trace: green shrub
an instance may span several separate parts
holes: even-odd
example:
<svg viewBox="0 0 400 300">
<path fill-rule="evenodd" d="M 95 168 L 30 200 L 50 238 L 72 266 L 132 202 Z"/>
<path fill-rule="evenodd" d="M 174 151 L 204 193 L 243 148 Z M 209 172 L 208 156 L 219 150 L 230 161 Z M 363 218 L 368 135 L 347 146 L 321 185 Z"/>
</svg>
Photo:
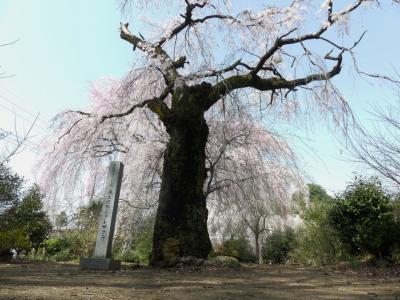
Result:
<svg viewBox="0 0 400 300">
<path fill-rule="evenodd" d="M 252 251 L 250 244 L 246 237 L 242 236 L 237 237 L 233 237 L 225 241 L 222 245 L 218 246 L 215 250 L 215 254 L 219 256 L 227 256 L 234 257 L 240 261 L 248 262 L 252 262 L 256 260 L 256 258 Z"/>
<path fill-rule="evenodd" d="M 7 253 L 11 250 L 9 249 L 28 250 L 30 247 L 30 243 L 28 238 L 24 230 L 20 228 L 16 228 L 16 229 L 4 231 L 0 231 L 0 251 L 3 253 Z"/>
<path fill-rule="evenodd" d="M 152 248 L 152 236 L 144 236 L 140 239 L 136 240 L 134 247 L 132 250 L 132 256 L 138 261 L 136 262 L 144 263 L 148 263 Z"/>
<path fill-rule="evenodd" d="M 64 262 L 70 261 L 75 259 L 78 258 L 70 253 L 70 249 L 64 249 L 62 250 L 51 257 L 51 259 L 56 261 L 59 262 L 59 261 Z"/>
<path fill-rule="evenodd" d="M 149 263 L 149 258 L 151 253 L 152 247 L 152 237 L 147 235 L 140 238 L 139 238 L 133 243 L 131 248 L 128 250 L 124 252 L 120 252 L 116 254 L 116 257 L 121 260 L 125 262 L 131 262 L 147 264 Z"/>
<path fill-rule="evenodd" d="M 80 208 L 77 213 L 73 217 L 75 227 L 71 229 L 65 229 L 59 232 L 51 238 L 45 241 L 44 245 L 46 252 L 50 259 L 58 261 L 67 261 L 76 259 L 80 257 L 89 257 L 93 255 L 94 251 L 98 227 L 98 220 L 101 209 L 101 203 L 97 202 L 93 202 Z M 67 218 L 65 213 L 60 213 L 63 220 L 61 223 L 66 223 Z"/>
<path fill-rule="evenodd" d="M 308 207 L 304 208 L 301 216 L 304 222 L 303 226 L 296 231 L 296 247 L 291 254 L 294 261 L 305 264 L 319 265 L 333 263 L 337 261 L 348 259 L 347 249 L 340 240 L 338 234 L 330 224 L 328 216 L 335 202 L 314 198 Z"/>
<path fill-rule="evenodd" d="M 46 254 L 49 259 L 57 261 L 67 261 L 76 259 L 80 257 L 88 257 L 92 255 L 94 251 L 95 242 L 91 234 L 81 229 L 68 229 L 43 242 Z"/>
<path fill-rule="evenodd" d="M 268 236 L 263 244 L 263 260 L 268 263 L 279 264 L 285 264 L 289 257 L 289 253 L 295 248 L 296 242 L 294 230 L 287 227 L 284 231 L 278 230 L 274 232 Z"/>
<path fill-rule="evenodd" d="M 395 219 L 389 197 L 382 188 L 380 182 L 375 178 L 366 179 L 361 177 L 356 177 L 352 183 L 347 186 L 345 192 L 337 198 L 337 200 L 329 215 L 329 223 L 338 231 L 340 240 L 347 245 L 352 255 L 371 254 L 375 259 L 389 257 L 392 251 L 400 241 L 400 225 Z"/>
<path fill-rule="evenodd" d="M 60 238 L 51 238 L 49 239 L 44 241 L 44 247 L 46 251 L 47 254 L 51 256 L 56 255 L 60 252 L 62 251 L 70 248 L 70 245 L 66 239 Z"/>
<path fill-rule="evenodd" d="M 141 225 L 136 228 L 133 233 L 132 241 L 128 249 L 124 251 L 120 249 L 124 247 L 118 246 L 114 248 L 114 257 L 126 262 L 133 262 L 147 264 L 149 263 L 149 258 L 152 250 L 153 234 L 154 220 L 154 216 L 149 215 L 142 220 Z"/>
<path fill-rule="evenodd" d="M 239 262 L 235 257 L 227 256 L 217 256 L 210 259 L 203 263 L 207 266 L 219 266 L 224 267 L 237 268 L 241 267 L 240 263 Z"/>
</svg>

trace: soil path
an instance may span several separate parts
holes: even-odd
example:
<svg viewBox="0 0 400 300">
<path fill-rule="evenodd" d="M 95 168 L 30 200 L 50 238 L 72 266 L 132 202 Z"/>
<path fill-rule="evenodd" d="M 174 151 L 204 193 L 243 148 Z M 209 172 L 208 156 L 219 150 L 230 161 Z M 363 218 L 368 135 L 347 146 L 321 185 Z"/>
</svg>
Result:
<svg viewBox="0 0 400 300">
<path fill-rule="evenodd" d="M 126 265 L 122 271 L 114 272 L 84 271 L 79 269 L 78 265 L 47 263 L 12 263 L 10 264 L 0 264 L 0 299 L 134 299 L 141 300 L 176 299 L 180 300 L 203 299 L 211 300 L 216 299 L 238 299 L 242 300 L 251 299 L 387 299 L 400 300 L 400 277 L 394 276 L 382 278 L 345 273 L 341 271 L 319 268 L 295 266 L 265 266 L 247 265 L 239 269 L 204 268 L 190 269 L 154 269 L 142 267 L 136 270 Z"/>
</svg>

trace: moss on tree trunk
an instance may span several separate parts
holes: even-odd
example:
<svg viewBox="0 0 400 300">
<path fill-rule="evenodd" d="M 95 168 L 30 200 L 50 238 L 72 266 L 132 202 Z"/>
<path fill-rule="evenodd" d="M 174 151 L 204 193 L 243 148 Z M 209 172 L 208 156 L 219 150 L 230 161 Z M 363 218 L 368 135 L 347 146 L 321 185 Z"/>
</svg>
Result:
<svg viewBox="0 0 400 300">
<path fill-rule="evenodd" d="M 187 105 L 180 107 L 166 125 L 170 138 L 167 148 L 164 154 L 164 162 L 160 195 L 154 230 L 152 254 L 150 260 L 151 265 L 156 266 L 167 267 L 175 264 L 180 256 L 193 256 L 201 258 L 206 258 L 212 248 L 207 228 L 207 222 L 208 214 L 203 187 L 207 174 L 205 167 L 205 149 L 208 136 L 208 127 L 203 115 L 203 110 L 191 101 L 186 101 Z"/>
</svg>

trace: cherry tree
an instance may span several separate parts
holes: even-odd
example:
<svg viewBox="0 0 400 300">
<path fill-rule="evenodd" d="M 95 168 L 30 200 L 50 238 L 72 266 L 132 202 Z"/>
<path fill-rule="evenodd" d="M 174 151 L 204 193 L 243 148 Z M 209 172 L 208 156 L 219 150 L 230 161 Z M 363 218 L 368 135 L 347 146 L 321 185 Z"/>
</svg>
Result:
<svg viewBox="0 0 400 300">
<path fill-rule="evenodd" d="M 141 33 L 129 28 L 129 24 L 120 23 L 120 37 L 136 51 L 135 64 L 122 81 L 114 86 L 114 98 L 103 100 L 102 105 L 93 105 L 85 111 L 66 111 L 59 116 L 57 130 L 59 134 L 54 153 L 56 164 L 50 170 L 69 172 L 71 176 L 79 176 L 77 165 L 69 164 L 67 168 L 61 168 L 68 157 L 80 155 L 84 159 L 129 153 L 132 160 L 146 147 L 159 147 L 167 145 L 162 155 L 162 169 L 159 182 L 152 182 L 160 185 L 155 223 L 151 264 L 158 266 L 168 266 L 180 256 L 206 257 L 212 247 L 207 229 L 206 180 L 211 170 L 207 166 L 206 146 L 209 134 L 208 114 L 217 109 L 223 112 L 227 106 L 245 109 L 250 116 L 258 110 L 268 110 L 269 114 L 277 114 L 283 117 L 299 113 L 305 108 L 311 109 L 340 126 L 344 126 L 349 116 L 349 109 L 346 102 L 330 80 L 341 72 L 344 57 L 347 53 L 353 57 L 353 49 L 360 41 L 361 37 L 356 37 L 351 45 L 343 45 L 338 41 L 334 41 L 328 33 L 336 28 L 346 33 L 351 15 L 360 8 L 379 1 L 359 0 L 349 1 L 347 6 L 335 8 L 333 0 L 325 0 L 316 9 L 312 1 L 295 0 L 286 6 L 282 4 L 267 6 L 270 2 L 259 1 L 251 10 L 220 0 L 185 0 L 181 1 L 124 1 L 123 6 L 138 5 L 142 8 L 144 29 Z M 142 165 L 161 162 L 159 154 L 155 156 L 142 156 Z M 132 153 L 128 151 L 132 144 L 131 134 L 142 142 Z M 168 5 L 168 10 L 163 9 L 162 22 L 150 18 L 161 11 L 161 6 Z M 155 123 L 161 124 L 166 130 L 161 134 L 150 128 Z M 143 131 L 142 120 L 150 119 L 147 130 Z M 116 132 L 126 132 L 122 136 Z"/>
<path fill-rule="evenodd" d="M 216 232 L 224 232 L 225 228 L 233 223 L 241 224 L 252 237 L 254 242 L 255 255 L 259 263 L 262 263 L 262 239 L 269 233 L 268 231 L 275 225 L 276 221 L 283 221 L 295 205 L 291 200 L 291 195 L 294 189 L 297 187 L 303 190 L 305 186 L 302 181 L 300 176 L 291 170 L 286 170 L 280 166 L 269 164 L 264 165 L 264 172 L 257 176 L 225 188 L 218 193 L 213 206 L 210 207 L 211 213 L 211 220 L 215 222 L 222 220 L 220 224 L 213 224 Z M 253 176 L 257 174 L 252 173 Z"/>
<path fill-rule="evenodd" d="M 163 155 L 168 143 L 167 133 L 161 123 L 155 118 L 136 116 L 134 124 L 131 118 L 119 120 L 126 125 L 113 129 L 113 138 L 102 139 L 108 142 L 101 148 L 98 138 L 94 142 L 85 138 L 88 130 L 93 130 L 88 124 L 81 123 L 74 128 L 74 134 L 59 138 L 69 129 L 70 123 L 65 121 L 64 113 L 60 114 L 54 127 L 54 133 L 43 142 L 43 148 L 47 150 L 39 164 L 43 172 L 41 182 L 50 199 L 57 199 L 54 210 L 60 210 L 60 199 L 65 198 L 64 207 L 76 207 L 76 198 L 90 202 L 101 197 L 105 171 L 110 153 L 119 153 L 118 158 L 124 162 L 125 168 L 120 201 L 120 209 L 117 235 L 127 248 L 133 232 L 143 220 L 153 215 L 158 204 L 157 195 L 160 191 Z M 237 199 L 231 196 L 253 184 L 267 182 L 266 176 L 272 178 L 271 174 L 280 175 L 282 183 L 290 171 L 297 174 L 296 159 L 288 144 L 275 132 L 267 131 L 259 118 L 249 115 L 244 108 L 227 105 L 222 109 L 215 109 L 207 113 L 206 118 L 210 128 L 210 134 L 206 148 L 206 165 L 208 177 L 204 187 L 205 196 L 214 218 L 210 219 L 209 226 L 224 215 L 230 215 L 229 210 Z M 93 109 L 97 111 L 106 109 L 110 104 L 119 101 L 117 87 L 122 85 L 115 80 L 106 79 L 93 85 L 90 98 Z M 277 184 L 268 192 L 277 196 L 272 199 L 260 194 L 256 197 L 239 198 L 248 202 L 244 212 L 251 213 L 250 209 L 262 203 L 265 210 L 265 218 L 275 207 L 285 207 L 288 203 L 279 203 L 288 200 L 281 194 L 288 185 Z M 120 150 L 102 149 L 111 143 L 119 144 Z M 70 196 L 76 192 L 76 186 L 80 187 L 75 198 Z"/>
<path fill-rule="evenodd" d="M 209 173 L 206 183 L 205 191 L 210 213 L 210 224 L 215 234 L 223 235 L 227 228 L 234 223 L 241 224 L 250 232 L 254 239 L 255 253 L 258 260 L 262 264 L 261 239 L 267 232 L 273 217 L 285 217 L 295 204 L 291 199 L 291 195 L 294 190 L 304 190 L 305 186 L 300 173 L 295 155 L 285 140 L 276 133 L 267 131 L 255 120 L 246 120 L 242 115 L 241 122 L 226 117 L 223 121 L 215 123 L 209 119 L 210 131 L 209 143 L 206 149 Z"/>
</svg>

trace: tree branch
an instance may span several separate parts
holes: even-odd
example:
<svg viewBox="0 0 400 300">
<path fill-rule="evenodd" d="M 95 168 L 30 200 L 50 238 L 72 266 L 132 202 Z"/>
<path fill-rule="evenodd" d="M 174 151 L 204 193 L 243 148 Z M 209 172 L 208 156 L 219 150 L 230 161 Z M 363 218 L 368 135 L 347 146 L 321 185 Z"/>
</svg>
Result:
<svg viewBox="0 0 400 300">
<path fill-rule="evenodd" d="M 243 88 L 254 88 L 261 91 L 285 89 L 293 90 L 295 88 L 299 86 L 306 85 L 314 81 L 327 81 L 341 72 L 342 54 L 341 52 L 338 57 L 332 57 L 328 55 L 324 58 L 337 61 L 336 65 L 327 73 L 316 73 L 302 78 L 291 80 L 286 80 L 280 77 L 262 78 L 260 76 L 251 74 L 251 73 L 243 75 L 234 75 L 214 85 L 205 104 L 205 109 L 207 110 L 221 98 L 233 90 Z"/>
<path fill-rule="evenodd" d="M 138 108 L 142 108 L 146 106 L 152 111 L 157 114 L 162 121 L 170 114 L 170 110 L 166 104 L 162 101 L 168 96 L 170 92 L 170 88 L 166 88 L 162 94 L 158 97 L 156 97 L 142 101 L 141 103 L 136 104 L 132 106 L 127 110 L 125 112 L 105 115 L 101 117 L 100 123 L 103 123 L 106 119 L 115 118 L 119 118 L 131 114 L 134 110 Z"/>
<path fill-rule="evenodd" d="M 337 22 L 339 16 L 342 16 L 350 13 L 359 7 L 365 0 L 358 0 L 352 5 L 346 9 L 338 13 L 333 13 L 333 1 L 328 1 L 328 13 L 327 20 L 325 24 L 321 26 L 319 30 L 313 33 L 302 35 L 295 38 L 284 38 L 289 35 L 295 31 L 294 29 L 283 35 L 277 39 L 272 47 L 261 57 L 259 61 L 255 67 L 250 73 L 253 75 L 257 74 L 262 68 L 268 59 L 272 57 L 279 49 L 286 45 L 297 44 L 309 40 L 320 39 L 321 35 L 330 27 Z"/>
<path fill-rule="evenodd" d="M 167 53 L 168 52 L 164 51 L 160 45 L 154 45 L 145 41 L 145 40 L 131 33 L 128 28 L 129 24 L 128 23 L 124 24 L 121 21 L 120 26 L 120 38 L 128 42 L 133 45 L 134 49 L 138 48 L 150 57 L 156 60 L 160 63 L 162 67 L 157 67 L 165 76 L 167 80 L 167 84 L 172 84 L 176 78 L 180 77 L 179 73 L 177 72 L 177 68 L 181 68 L 186 61 L 186 57 L 180 57 L 177 61 L 173 61 Z"/>
<path fill-rule="evenodd" d="M 185 29 L 199 23 L 203 23 L 208 20 L 211 19 L 235 19 L 231 16 L 227 15 L 213 14 L 215 15 L 208 15 L 202 18 L 194 19 L 192 19 L 194 9 L 197 8 L 203 8 L 206 6 L 207 2 L 202 3 L 204 4 L 197 3 L 193 4 L 188 1 L 185 1 L 187 5 L 186 7 L 186 11 L 184 15 L 181 15 L 184 19 L 183 23 L 181 23 L 175 27 L 167 37 L 164 37 L 156 44 L 160 47 L 167 41 L 177 35 Z"/>
</svg>

